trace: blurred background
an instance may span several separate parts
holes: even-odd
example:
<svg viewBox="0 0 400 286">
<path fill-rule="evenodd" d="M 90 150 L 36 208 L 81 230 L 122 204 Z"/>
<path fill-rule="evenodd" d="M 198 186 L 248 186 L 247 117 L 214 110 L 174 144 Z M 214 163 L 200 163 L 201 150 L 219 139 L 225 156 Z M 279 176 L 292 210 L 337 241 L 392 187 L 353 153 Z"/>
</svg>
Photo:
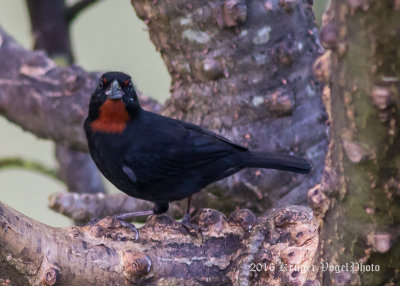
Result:
<svg viewBox="0 0 400 286">
<path fill-rule="evenodd" d="M 84 11 L 72 24 L 72 33 L 73 49 L 76 59 L 76 63 L 89 71 L 121 70 L 131 75 L 136 85 L 141 92 L 163 102 L 169 97 L 169 91 L 170 77 L 160 56 L 150 41 L 145 24 L 137 18 L 129 0 L 103 0 Z M 0 169 L 0 201 L 4 202 L 24 214 L 52 226 L 65 226 L 72 225 L 72 221 L 52 211 L 47 207 L 49 194 L 65 191 L 65 186 L 52 178 L 29 171 L 17 169 Z M 56 168 L 57 163 L 54 157 L 54 147 L 51 141 L 40 139 L 28 132 L 0 117 L 0 159 L 10 157 L 19 157 L 40 162 L 52 168 Z M 30 48 L 32 44 L 28 14 L 24 0 L 2 0 L 2 8 L 0 12 L 0 26 L 10 35 L 26 48 Z M 329 0 L 314 0 L 314 12 L 319 25 L 321 21 L 321 16 Z M 109 192 L 119 192 L 108 182 L 106 186 Z"/>
</svg>

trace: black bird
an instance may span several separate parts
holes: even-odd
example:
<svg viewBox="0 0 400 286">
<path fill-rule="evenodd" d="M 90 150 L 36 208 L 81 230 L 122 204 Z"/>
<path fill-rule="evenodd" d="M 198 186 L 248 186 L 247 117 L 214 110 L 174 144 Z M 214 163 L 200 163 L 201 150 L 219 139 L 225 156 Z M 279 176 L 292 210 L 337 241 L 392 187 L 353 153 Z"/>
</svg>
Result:
<svg viewBox="0 0 400 286">
<path fill-rule="evenodd" d="M 160 214 L 168 210 L 169 202 L 188 198 L 188 210 L 184 218 L 186 222 L 190 218 L 188 214 L 192 195 L 198 192 L 209 184 L 229 176 L 247 167 L 275 169 L 305 174 L 310 172 L 311 166 L 307 160 L 283 154 L 260 151 L 251 151 L 215 133 L 190 123 L 165 117 L 142 109 L 140 105 L 130 77 L 122 72 L 108 72 L 101 76 L 99 83 L 90 100 L 88 116 L 85 121 L 84 126 L 90 153 L 95 163 L 104 176 L 119 189 L 130 196 L 156 203 L 152 211 L 139 212 L 118 216 L 123 219 L 139 215 Z"/>
</svg>

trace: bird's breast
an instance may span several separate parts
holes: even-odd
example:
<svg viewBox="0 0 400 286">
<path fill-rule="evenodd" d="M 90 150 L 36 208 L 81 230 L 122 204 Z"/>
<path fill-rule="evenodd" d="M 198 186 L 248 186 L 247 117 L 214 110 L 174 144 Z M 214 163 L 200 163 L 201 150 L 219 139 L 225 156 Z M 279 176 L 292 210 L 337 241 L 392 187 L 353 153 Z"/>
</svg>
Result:
<svg viewBox="0 0 400 286">
<path fill-rule="evenodd" d="M 125 103 L 121 100 L 111 100 L 107 99 L 99 109 L 99 115 L 97 119 L 93 121 L 90 125 L 93 131 L 106 133 L 113 134 L 122 134 L 125 129 L 130 117 L 126 109 Z"/>
</svg>

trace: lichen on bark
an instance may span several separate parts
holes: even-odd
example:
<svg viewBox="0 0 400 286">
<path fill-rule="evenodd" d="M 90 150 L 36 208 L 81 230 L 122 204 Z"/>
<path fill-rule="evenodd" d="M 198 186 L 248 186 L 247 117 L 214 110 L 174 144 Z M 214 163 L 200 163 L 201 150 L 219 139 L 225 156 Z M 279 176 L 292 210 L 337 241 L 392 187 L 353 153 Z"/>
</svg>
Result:
<svg viewBox="0 0 400 286">
<path fill-rule="evenodd" d="M 352 283 L 366 285 L 394 285 L 399 282 L 399 223 L 400 169 L 399 134 L 398 130 L 400 99 L 400 55 L 398 51 L 400 35 L 400 12 L 395 1 L 332 1 L 323 18 L 323 26 L 320 33 L 322 45 L 331 50 L 326 52 L 325 57 L 330 63 L 328 73 L 321 71 L 323 64 L 313 66 L 317 74 L 328 74 L 326 80 L 329 84 L 328 105 L 327 109 L 331 111 L 331 142 L 324 174 L 321 185 L 325 199 L 320 200 L 321 204 L 314 204 L 316 209 L 328 200 L 329 208 L 322 220 L 321 261 L 340 265 L 357 262 L 367 265 L 379 265 L 380 271 L 345 271 L 320 273 L 324 284 L 345 285 Z M 313 202 L 314 195 L 310 191 L 309 198 Z"/>
</svg>

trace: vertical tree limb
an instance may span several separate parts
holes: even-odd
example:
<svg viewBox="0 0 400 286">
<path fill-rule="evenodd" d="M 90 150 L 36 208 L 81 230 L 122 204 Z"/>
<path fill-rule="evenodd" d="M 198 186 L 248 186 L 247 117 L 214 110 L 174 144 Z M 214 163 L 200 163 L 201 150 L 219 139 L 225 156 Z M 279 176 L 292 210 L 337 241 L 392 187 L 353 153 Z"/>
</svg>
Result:
<svg viewBox="0 0 400 286">
<path fill-rule="evenodd" d="M 400 97 L 400 55 L 398 51 L 400 44 L 400 7 L 396 1 L 332 1 L 323 18 L 323 26 L 320 33 L 321 44 L 329 49 L 314 65 L 315 72 L 329 84 L 324 93 L 331 122 L 331 141 L 327 158 L 327 162 L 321 184 L 309 192 L 309 199 L 315 211 L 321 218 L 321 252 L 320 261 L 332 265 L 359 264 L 368 265 L 368 269 L 319 272 L 323 284 L 342 285 L 395 285 L 400 283 L 399 243 L 400 185 L 400 151 L 399 147 Z"/>
<path fill-rule="evenodd" d="M 101 1 L 99 0 L 78 0 L 78 1 L 71 5 L 66 8 L 64 13 L 66 19 L 69 24 L 84 10 L 97 2 Z"/>
<path fill-rule="evenodd" d="M 32 32 L 34 36 L 34 49 L 40 49 L 44 50 L 54 59 L 59 63 L 64 62 L 69 65 L 73 63 L 74 59 L 70 39 L 70 21 L 65 17 L 66 6 L 64 0 L 27 0 L 28 8 L 31 22 Z M 89 154 L 73 150 L 56 142 L 55 151 L 56 158 L 59 164 L 60 172 L 60 177 L 66 184 L 69 191 L 81 193 L 95 193 L 99 192 L 104 193 L 105 191 L 100 174 L 91 158 Z M 75 13 L 78 13 L 77 8 L 84 8 L 79 6 L 74 9 Z"/>
<path fill-rule="evenodd" d="M 73 57 L 69 35 L 69 25 L 64 15 L 66 7 L 65 6 L 64 0 L 26 0 L 29 13 L 33 39 L 33 48 L 37 50 L 44 50 L 53 58 L 60 57 L 66 60 L 66 64 L 73 62 Z"/>
<path fill-rule="evenodd" d="M 237 142 L 254 149 L 272 150 L 306 156 L 313 161 L 315 167 L 312 175 L 306 177 L 270 170 L 247 170 L 211 186 L 196 198 L 211 205 L 215 200 L 229 201 L 222 210 L 230 211 L 237 206 L 246 207 L 260 213 L 273 205 L 298 204 L 305 203 L 306 190 L 320 180 L 327 142 L 325 121 L 326 117 L 320 98 L 321 88 L 313 81 L 310 67 L 318 54 L 317 33 L 310 1 L 268 1 L 222 0 L 189 2 L 180 0 L 166 1 L 132 0 L 136 13 L 149 27 L 150 38 L 160 52 L 172 78 L 171 98 L 167 101 L 162 114 L 196 123 L 214 130 Z"/>
</svg>

